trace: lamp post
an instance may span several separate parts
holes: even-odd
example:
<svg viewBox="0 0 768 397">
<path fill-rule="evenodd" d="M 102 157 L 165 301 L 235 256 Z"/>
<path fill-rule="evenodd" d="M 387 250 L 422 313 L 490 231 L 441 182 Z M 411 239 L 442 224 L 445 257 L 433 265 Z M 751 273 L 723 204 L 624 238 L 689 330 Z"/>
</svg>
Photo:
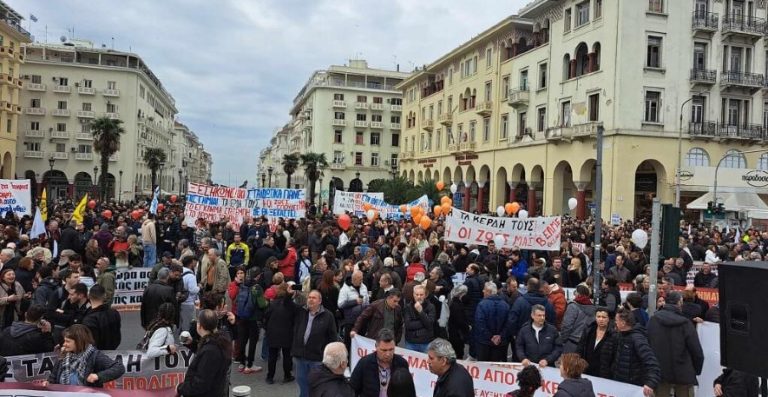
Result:
<svg viewBox="0 0 768 397">
<path fill-rule="evenodd" d="M 597 146 L 596 154 L 595 177 L 595 201 L 596 201 L 594 218 L 595 222 L 594 241 L 594 251 L 593 255 L 594 259 L 592 267 L 593 281 L 593 291 L 600 291 L 600 285 L 601 285 L 599 268 L 600 266 L 602 223 L 601 213 L 602 211 L 602 172 L 603 150 L 604 128 L 602 124 L 597 127 L 596 147 Z"/>
<path fill-rule="evenodd" d="M 263 173 L 261 175 L 261 187 L 264 188 L 266 184 L 266 175 L 267 174 Z"/>
<path fill-rule="evenodd" d="M 271 187 L 272 175 L 274 168 L 271 166 L 269 166 L 267 170 L 268 172 L 268 187 L 272 188 Z"/>
<path fill-rule="evenodd" d="M 52 173 L 55 163 L 55 159 L 52 155 L 48 160 L 49 164 L 49 172 L 47 185 L 48 191 L 47 197 L 48 195 L 47 202 L 50 203 L 53 199 L 52 194 L 51 183 L 53 175 Z M 50 205 L 47 206 L 50 208 Z"/>
<path fill-rule="evenodd" d="M 160 189 L 158 190 L 162 191 L 161 185 L 162 185 L 163 170 L 166 164 L 164 163 L 166 162 L 160 162 L 159 166 L 161 167 L 159 168 L 160 174 L 158 180 L 158 186 Z M 154 193 L 153 191 L 152 193 Z"/>
<path fill-rule="evenodd" d="M 184 194 L 183 193 L 182 186 L 182 175 L 183 171 L 181 168 L 178 170 L 179 180 L 179 188 L 178 190 L 180 195 Z"/>
<path fill-rule="evenodd" d="M 392 179 L 395 180 L 397 175 L 397 163 L 393 161 L 392 160 L 390 173 L 392 174 Z"/>
<path fill-rule="evenodd" d="M 679 119 L 678 144 L 678 149 L 677 168 L 675 182 L 676 186 L 675 193 L 675 207 L 680 208 L 681 186 L 682 154 L 683 113 L 684 107 L 687 103 L 691 102 L 695 97 L 700 95 L 700 93 L 696 93 L 691 97 L 685 100 L 681 105 Z"/>
<path fill-rule="evenodd" d="M 122 202 L 122 196 L 123 192 L 122 188 L 122 184 L 123 170 L 119 170 L 119 195 L 118 202 Z"/>
<path fill-rule="evenodd" d="M 94 196 L 98 197 L 98 193 L 97 195 L 99 183 L 98 182 L 98 170 L 99 170 L 98 166 L 94 166 L 93 170 L 94 172 Z"/>
</svg>

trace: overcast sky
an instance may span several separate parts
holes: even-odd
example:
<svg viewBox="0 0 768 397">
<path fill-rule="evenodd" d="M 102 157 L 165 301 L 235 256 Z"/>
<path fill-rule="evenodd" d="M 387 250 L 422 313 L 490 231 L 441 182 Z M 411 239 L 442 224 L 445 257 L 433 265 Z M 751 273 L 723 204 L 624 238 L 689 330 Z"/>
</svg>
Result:
<svg viewBox="0 0 768 397">
<path fill-rule="evenodd" d="M 30 27 L 36 41 L 45 42 L 47 24 L 48 42 L 58 42 L 60 36 L 75 37 L 110 46 L 113 38 L 116 49 L 136 52 L 144 59 L 174 97 L 179 111 L 179 119 L 197 133 L 214 159 L 213 182 L 237 185 L 247 178 L 254 185 L 259 151 L 266 146 L 275 129 L 290 119 L 288 113 L 293 98 L 314 71 L 335 64 L 343 64 L 353 57 L 367 59 L 370 67 L 393 69 L 398 62 L 402 71 L 411 71 L 415 65 L 427 64 L 509 15 L 516 13 L 528 0 L 489 1 L 433 0 L 278 0 L 272 1 L 250 0 L 73 0 L 61 1 L 39 0 L 4 0 L 25 18 L 24 27 L 29 27 L 29 15 L 34 14 L 39 20 Z"/>
</svg>

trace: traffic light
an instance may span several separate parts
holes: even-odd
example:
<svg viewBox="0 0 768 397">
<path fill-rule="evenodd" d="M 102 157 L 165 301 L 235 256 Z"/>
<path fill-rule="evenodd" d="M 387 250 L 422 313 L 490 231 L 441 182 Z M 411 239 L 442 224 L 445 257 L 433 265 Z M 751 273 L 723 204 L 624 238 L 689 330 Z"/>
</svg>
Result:
<svg viewBox="0 0 768 397">
<path fill-rule="evenodd" d="M 724 203 L 718 203 L 715 209 L 715 213 L 720 214 L 725 214 L 726 208 L 725 210 Z"/>
<path fill-rule="evenodd" d="M 715 208 L 715 204 L 713 201 L 709 201 L 707 204 L 706 214 L 709 215 L 710 215 L 714 214 Z"/>
<path fill-rule="evenodd" d="M 662 207 L 661 232 L 661 246 L 662 256 L 669 258 L 679 256 L 680 246 L 679 248 L 680 226 L 681 212 L 679 208 L 669 204 L 663 204 Z"/>
</svg>

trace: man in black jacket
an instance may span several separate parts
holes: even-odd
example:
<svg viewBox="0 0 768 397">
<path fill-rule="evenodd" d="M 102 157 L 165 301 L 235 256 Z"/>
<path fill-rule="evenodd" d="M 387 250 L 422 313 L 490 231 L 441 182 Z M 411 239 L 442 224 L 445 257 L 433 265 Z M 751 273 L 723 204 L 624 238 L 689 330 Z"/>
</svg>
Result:
<svg viewBox="0 0 768 397">
<path fill-rule="evenodd" d="M 173 287 L 168 284 L 170 273 L 169 269 L 164 268 L 158 271 L 158 278 L 155 282 L 148 285 L 143 294 L 142 299 L 140 313 L 142 327 L 145 328 L 154 320 L 158 309 L 162 303 L 171 303 L 177 306 L 176 295 Z"/>
<path fill-rule="evenodd" d="M 438 378 L 434 386 L 433 397 L 470 397 L 475 395 L 474 387 L 472 378 L 466 369 L 460 364 L 456 362 L 456 355 L 450 342 L 440 338 L 437 338 L 430 343 L 427 350 L 429 371 L 438 376 Z"/>
<path fill-rule="evenodd" d="M 252 256 L 252 258 L 247 265 L 248 268 L 254 267 L 259 267 L 263 269 L 266 264 L 267 258 L 274 257 L 279 260 L 283 259 L 287 256 L 288 252 L 287 250 L 281 253 L 275 248 L 275 242 L 273 237 L 269 236 L 265 238 L 262 246 L 256 249 Z"/>
<path fill-rule="evenodd" d="M 342 342 L 332 342 L 325 347 L 323 353 L 322 364 L 313 368 L 308 376 L 311 389 L 310 397 L 351 397 L 355 396 L 355 392 L 345 378 L 344 373 L 348 366 L 348 353 L 346 348 Z"/>
<path fill-rule="evenodd" d="M 537 304 L 532 307 L 531 312 L 531 320 L 522 327 L 519 332 L 516 339 L 516 352 L 517 358 L 521 361 L 523 366 L 527 366 L 531 364 L 537 364 L 541 367 L 552 366 L 562 353 L 562 345 L 559 340 L 559 333 L 553 324 L 546 322 L 545 317 L 545 307 Z"/>
<path fill-rule="evenodd" d="M 652 396 L 660 381 L 660 367 L 655 355 L 648 343 L 642 327 L 635 324 L 634 315 L 628 310 L 622 308 L 617 311 L 615 319 L 617 332 L 608 340 L 605 341 L 606 345 L 602 348 L 600 376 L 620 382 L 628 383 L 643 387 L 644 396 Z"/>
<path fill-rule="evenodd" d="M 408 363 L 402 356 L 395 354 L 395 349 L 396 345 L 394 332 L 388 328 L 384 328 L 379 333 L 375 345 L 376 351 L 360 359 L 351 376 L 350 382 L 357 396 L 362 397 L 380 397 L 383 387 L 385 393 L 392 375 L 397 370 L 401 368 L 407 370 L 409 369 Z"/>
<path fill-rule="evenodd" d="M 111 309 L 105 302 L 106 298 L 106 292 L 105 288 L 97 284 L 92 287 L 88 294 L 91 306 L 83 319 L 83 323 L 91 330 L 96 348 L 100 350 L 113 350 L 117 349 L 121 341 L 121 319 L 120 315 L 115 309 Z"/>
<path fill-rule="evenodd" d="M 43 306 L 33 305 L 27 311 L 25 315 L 25 321 L 16 321 L 11 326 L 6 328 L 0 335 L 0 356 L 9 356 L 44 353 L 53 351 L 54 343 L 51 332 L 51 324 L 41 318 L 46 311 Z"/>
<path fill-rule="evenodd" d="M 704 354 L 695 328 L 692 322 L 681 313 L 682 297 L 680 293 L 675 291 L 668 294 L 663 307 L 650 319 L 647 327 L 649 342 L 659 362 L 661 370 L 661 383 L 656 390 L 656 394 L 663 396 L 670 395 L 670 391 L 674 390 L 677 397 L 693 397 L 693 386 L 697 384 L 697 375 L 701 374 L 704 360 Z"/>
<path fill-rule="evenodd" d="M 75 229 L 76 225 L 76 221 L 72 220 L 67 223 L 67 224 L 62 230 L 60 240 L 58 244 L 59 253 L 68 249 L 81 254 L 83 253 L 83 247 L 80 243 L 80 237 L 79 233 Z"/>
<path fill-rule="evenodd" d="M 330 343 L 338 340 L 335 318 L 333 314 L 322 307 L 322 295 L 318 290 L 313 290 L 308 294 L 306 307 L 297 311 L 294 330 L 292 349 L 292 356 L 296 358 L 296 376 L 300 391 L 300 397 L 309 397 L 308 373 L 312 368 L 320 366 L 323 358 L 323 349 Z"/>
<path fill-rule="evenodd" d="M 416 285 L 413 290 L 414 301 L 407 303 L 403 310 L 403 319 L 405 327 L 405 347 L 410 350 L 418 351 L 424 353 L 429 342 L 431 342 L 435 335 L 434 328 L 436 317 L 436 310 L 433 304 L 426 300 L 426 288 L 422 285 Z"/>
</svg>

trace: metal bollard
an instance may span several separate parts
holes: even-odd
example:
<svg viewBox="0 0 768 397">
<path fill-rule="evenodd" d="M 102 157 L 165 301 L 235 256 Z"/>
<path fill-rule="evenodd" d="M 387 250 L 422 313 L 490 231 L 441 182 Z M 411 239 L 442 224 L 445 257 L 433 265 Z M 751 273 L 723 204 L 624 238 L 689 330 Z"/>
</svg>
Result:
<svg viewBox="0 0 768 397">
<path fill-rule="evenodd" d="M 242 386 L 236 386 L 232 388 L 232 396 L 235 397 L 250 397 L 251 395 L 251 388 L 248 386 L 240 385 Z"/>
</svg>

